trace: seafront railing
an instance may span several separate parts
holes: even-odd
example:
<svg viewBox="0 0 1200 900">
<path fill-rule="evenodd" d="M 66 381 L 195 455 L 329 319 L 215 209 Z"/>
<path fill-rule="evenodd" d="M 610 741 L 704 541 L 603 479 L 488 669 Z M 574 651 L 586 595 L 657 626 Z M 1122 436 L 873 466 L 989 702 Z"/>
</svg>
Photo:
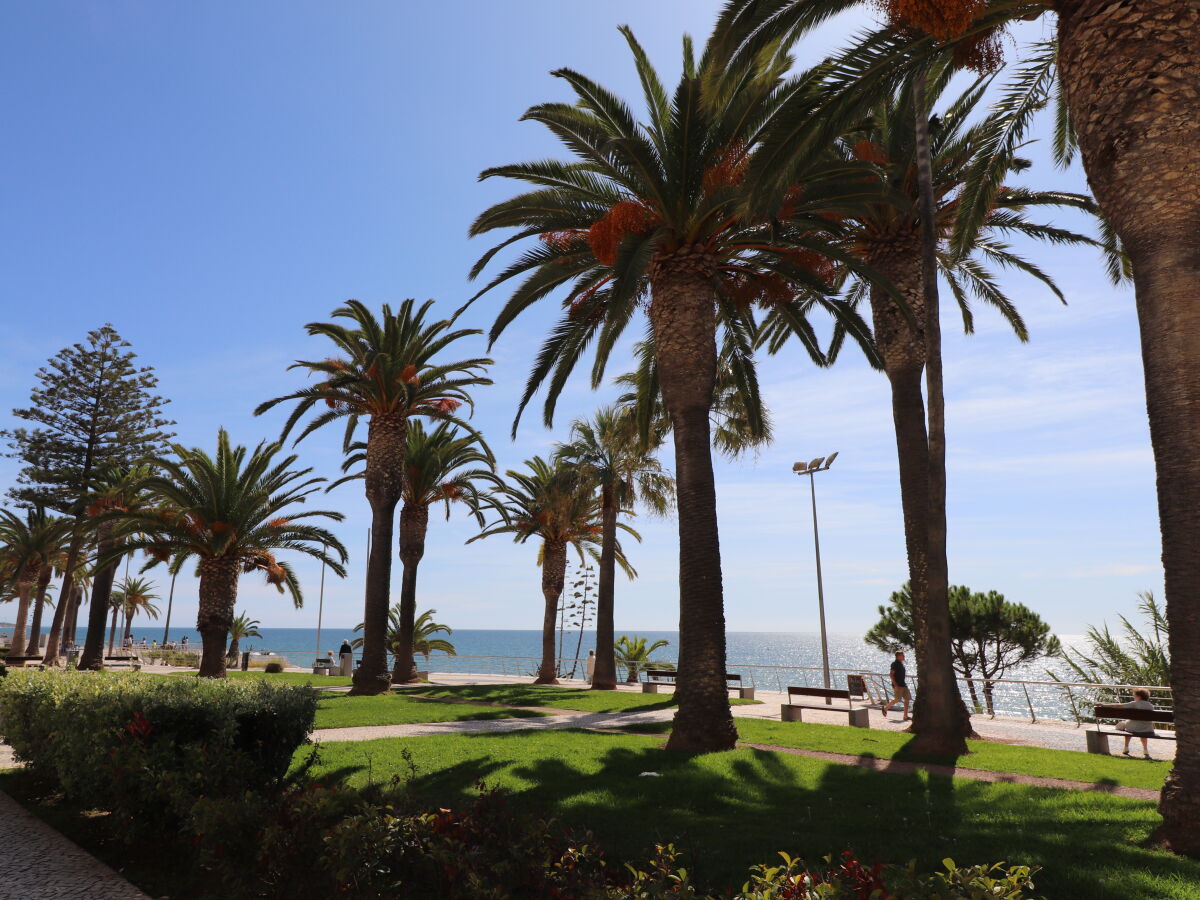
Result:
<svg viewBox="0 0 1200 900">
<path fill-rule="evenodd" d="M 1098 703 L 1124 702 L 1132 699 L 1132 691 L 1142 685 L 1084 683 L 1052 680 L 958 678 L 963 700 L 976 715 L 1022 718 L 1035 723 L 1041 720 L 1068 721 L 1081 725 L 1093 722 L 1092 707 Z M 437 672 L 505 677 L 534 677 L 541 663 L 541 657 L 513 656 L 443 656 L 439 654 L 430 660 L 428 668 Z M 816 667 L 734 663 L 727 664 L 728 673 L 740 675 L 745 685 L 768 691 L 785 692 L 788 686 L 818 687 L 823 685 L 823 669 Z M 880 706 L 892 696 L 888 674 L 853 668 L 830 668 L 830 675 L 835 687 L 846 688 L 850 676 L 861 678 L 869 706 Z M 586 660 L 582 657 L 556 658 L 559 676 L 586 679 Z M 1148 686 L 1155 708 L 1173 709 L 1173 699 L 1170 687 Z M 639 669 L 675 667 L 675 661 L 657 660 L 639 664 Z M 628 665 L 618 662 L 618 678 L 628 681 Z M 418 658 L 420 669 L 427 665 Z M 914 676 L 914 690 L 920 690 Z M 635 672 L 634 682 L 641 673 Z"/>
</svg>

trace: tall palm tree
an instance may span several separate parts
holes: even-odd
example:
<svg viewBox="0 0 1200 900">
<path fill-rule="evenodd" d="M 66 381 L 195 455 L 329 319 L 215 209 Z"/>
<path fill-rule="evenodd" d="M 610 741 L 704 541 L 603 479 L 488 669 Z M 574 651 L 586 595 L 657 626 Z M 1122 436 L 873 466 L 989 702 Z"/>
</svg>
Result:
<svg viewBox="0 0 1200 900">
<path fill-rule="evenodd" d="M 275 557 L 278 550 L 303 553 L 329 566 L 339 577 L 345 574 L 346 549 L 328 529 L 302 521 L 315 518 L 342 521 L 343 515 L 332 511 L 299 509 L 326 479 L 308 476 L 312 469 L 293 469 L 297 456 L 280 456 L 280 444 L 262 442 L 251 453 L 243 446 L 233 446 L 225 429 L 219 431 L 215 457 L 198 448 L 172 445 L 173 457 L 152 460 L 156 473 L 143 483 L 150 503 L 125 515 L 137 533 L 112 554 L 144 550 L 156 561 L 165 562 L 181 554 L 196 559 L 199 578 L 199 608 L 196 627 L 204 639 L 199 676 L 220 678 L 225 676 L 225 642 L 233 619 L 240 574 L 259 572 L 282 593 L 287 589 L 297 608 L 303 604 L 302 591 L 290 564 Z"/>
<path fill-rule="evenodd" d="M 1193 37 L 1200 26 L 1200 7 L 1176 0 L 1106 3 L 1095 0 L 958 0 L 944 3 L 889 2 L 888 9 L 897 28 L 870 37 L 867 52 L 843 56 L 839 71 L 857 74 L 846 94 L 861 106 L 872 90 L 947 47 L 999 59 L 998 35 L 1006 24 L 1054 13 L 1057 40 L 1019 73 L 1031 88 L 1022 102 L 1024 119 L 1038 111 L 1051 88 L 1058 87 L 1056 150 L 1064 160 L 1076 144 L 1093 193 L 1128 255 L 1136 290 L 1152 447 L 1155 455 L 1168 617 L 1172 623 L 1172 682 L 1181 697 L 1175 713 L 1180 737 L 1173 770 L 1162 793 L 1160 838 L 1179 852 L 1200 853 L 1200 660 L 1189 651 L 1200 639 L 1200 560 L 1195 551 L 1200 525 L 1200 415 L 1200 328 L 1194 299 L 1200 292 L 1200 270 L 1194 246 L 1198 204 L 1192 186 L 1200 182 L 1200 157 L 1194 151 L 1200 129 L 1200 57 Z M 760 44 L 795 39 L 837 11 L 863 5 L 864 0 L 730 0 L 720 19 L 726 50 L 752 54 Z M 995 152 L 984 168 L 1015 152 L 1026 134 L 1023 125 L 996 130 Z M 986 189 L 974 196 L 975 216 L 982 217 L 990 204 Z M 789 135 L 779 135 L 780 152 L 795 146 Z"/>
<path fill-rule="evenodd" d="M 48 564 L 42 567 L 36 585 L 33 604 L 33 613 L 30 625 L 30 632 L 28 642 L 23 655 L 30 656 L 37 655 L 40 649 L 41 626 L 44 608 L 48 605 L 53 606 L 49 593 L 50 582 L 56 569 L 60 569 L 65 564 L 67 547 L 65 541 L 57 557 Z"/>
<path fill-rule="evenodd" d="M 262 634 L 258 630 L 260 620 L 249 618 L 247 614 L 243 612 L 234 617 L 229 627 L 229 645 L 226 658 L 236 660 L 239 650 L 240 640 L 248 638 L 261 638 Z"/>
<path fill-rule="evenodd" d="M 299 434 L 297 442 L 319 428 L 340 419 L 346 419 L 344 450 L 351 453 L 359 419 L 367 419 L 364 483 L 372 514 L 372 545 L 367 567 L 362 663 L 354 674 L 353 694 L 379 694 L 389 689 L 386 641 L 395 510 L 402 497 L 409 419 L 419 416 L 462 424 L 454 412 L 464 403 L 471 404 L 468 388 L 492 383 L 482 374 L 491 359 L 475 358 L 442 363 L 436 360 L 453 342 L 481 332 L 465 329 L 454 330 L 452 320 L 425 321 L 433 300 L 416 307 L 414 300 L 405 300 L 395 312 L 385 303 L 378 318 L 358 300 L 351 300 L 331 314 L 339 321 L 306 325 L 309 335 L 326 337 L 335 344 L 337 356 L 320 361 L 298 361 L 291 367 L 303 369 L 321 379 L 318 384 L 260 404 L 256 416 L 283 402 L 297 401 L 283 429 L 284 438 L 313 408 L 320 410 Z"/>
<path fill-rule="evenodd" d="M 632 509 L 638 502 L 661 516 L 674 504 L 674 481 L 662 468 L 653 449 L 642 442 L 634 416 L 613 407 L 604 407 L 590 421 L 578 420 L 573 423 L 569 442 L 559 446 L 557 452 L 564 462 L 575 467 L 600 493 L 601 536 L 596 608 L 596 659 L 592 689 L 616 690 L 616 666 L 614 652 L 614 590 L 618 517 L 621 511 Z"/>
<path fill-rule="evenodd" d="M 601 534 L 599 501 L 589 482 L 582 480 L 574 467 L 557 457 L 547 460 L 537 456 L 526 461 L 527 471 L 507 470 L 507 480 L 490 495 L 489 507 L 498 517 L 467 543 L 499 534 L 510 534 L 518 544 L 533 538 L 541 539 L 540 558 L 544 607 L 542 634 L 542 660 L 535 680 L 536 684 L 558 684 L 554 637 L 558 603 L 564 587 L 568 548 L 573 546 L 582 558 L 585 549 L 593 554 Z M 632 577 L 633 573 L 618 544 L 615 548 L 615 560 Z M 636 533 L 621 522 L 618 527 L 637 537 Z"/>
<path fill-rule="evenodd" d="M 139 510 L 146 501 L 145 482 L 153 474 L 149 466 L 112 467 L 100 472 L 93 482 L 83 514 L 94 537 L 97 563 L 91 581 L 91 593 L 86 639 L 78 664 L 79 669 L 98 670 L 103 667 L 105 621 L 109 610 L 113 608 L 110 603 L 115 577 L 123 555 L 116 551 L 136 528 L 130 515 Z"/>
<path fill-rule="evenodd" d="M 845 154 L 859 159 L 879 185 L 877 201 L 863 204 L 843 221 L 846 248 L 862 255 L 874 277 L 850 273 L 846 292 L 851 301 L 869 300 L 877 349 L 890 385 L 900 473 L 902 507 L 917 630 L 917 665 L 920 690 L 912 727 L 924 752 L 962 753 L 972 728 L 959 692 L 950 657 L 950 611 L 948 595 L 944 492 L 931 487 L 933 469 L 944 469 L 944 463 L 931 461 L 934 436 L 944 431 L 933 423 L 945 419 L 940 389 L 929 392 L 929 430 L 921 379 L 931 360 L 940 361 L 939 343 L 927 341 L 930 305 L 926 299 L 917 160 L 918 136 L 916 77 L 873 109 L 870 118 L 839 141 Z M 1016 253 L 1005 240 L 1011 235 L 1058 245 L 1105 246 L 1103 241 L 1030 219 L 1030 212 L 1045 207 L 1068 207 L 1095 213 L 1095 205 L 1087 196 L 1057 191 L 1035 191 L 1005 186 L 995 192 L 992 211 L 974 226 L 966 242 L 954 242 L 964 205 L 961 199 L 980 155 L 986 151 L 989 120 L 970 126 L 987 82 L 981 80 L 947 103 L 944 114 L 932 117 L 928 132 L 937 272 L 960 305 L 965 331 L 973 331 L 972 298 L 998 309 L 1022 341 L 1029 337 L 1019 312 L 993 274 L 994 266 L 1028 273 L 1064 300 L 1061 290 L 1044 270 Z M 1029 164 L 1015 157 L 994 176 L 1008 183 Z M 785 330 L 768 323 L 764 333 L 772 350 L 779 350 Z M 937 105 L 950 72 L 946 69 L 931 87 L 931 102 Z M 898 306 L 891 292 L 899 292 L 905 306 Z"/>
<path fill-rule="evenodd" d="M 622 29 L 634 56 L 647 107 L 646 121 L 638 121 L 623 100 L 570 68 L 555 71 L 577 94 L 576 104 L 548 103 L 531 108 L 524 117 L 545 124 L 576 157 L 569 162 L 550 160 L 488 169 L 481 177 L 507 177 L 530 183 L 538 188 L 487 209 L 472 225 L 473 236 L 508 227 L 518 231 L 479 260 L 472 275 L 477 275 L 500 249 L 519 239 L 536 238 L 541 242 L 496 276 L 480 293 L 525 274 L 492 326 L 493 341 L 524 309 L 564 287 L 564 314 L 536 360 L 520 408 L 547 381 L 545 418 L 551 418 L 556 398 L 585 348 L 595 339 L 594 383 L 600 381 L 609 353 L 639 308 L 646 307 L 664 405 L 671 418 L 679 501 L 680 664 L 679 707 L 668 746 L 695 751 L 730 749 L 737 740 L 725 689 L 725 626 L 709 420 L 717 369 L 719 332 L 736 346 L 743 381 L 753 382 L 751 307 L 762 303 L 788 308 L 800 332 L 809 337 L 814 360 L 825 361 L 804 315 L 817 302 L 844 318 L 855 333 L 866 333 L 854 314 L 829 298 L 824 271 L 830 258 L 845 257 L 824 238 L 837 226 L 826 214 L 861 188 L 844 178 L 841 160 L 816 155 L 794 183 L 805 188 L 779 192 L 779 206 L 792 214 L 784 225 L 773 215 L 745 217 L 744 175 L 772 110 L 788 90 L 804 90 L 805 79 L 782 86 L 792 60 L 784 53 L 761 53 L 727 78 L 716 77 L 723 68 L 706 52 L 696 59 L 690 39 L 684 39 L 683 75 L 671 97 L 630 30 Z"/>
<path fill-rule="evenodd" d="M 111 598 L 115 613 L 118 609 L 124 617 L 123 640 L 130 639 L 133 620 L 140 613 L 145 613 L 151 620 L 158 620 L 159 610 L 154 601 L 160 598 L 153 592 L 155 585 L 148 580 L 139 577 L 127 578 L 114 587 Z"/>
<path fill-rule="evenodd" d="M 0 509 L 0 558 L 12 573 L 18 595 L 18 609 L 9 650 L 10 657 L 26 656 L 26 627 L 30 605 L 41 578 L 61 557 L 63 548 L 71 539 L 72 523 L 69 519 L 52 515 L 40 507 L 27 511 L 23 518 L 6 509 Z"/>
<path fill-rule="evenodd" d="M 405 683 L 417 680 L 414 653 L 416 618 L 416 591 L 418 567 L 424 555 L 430 505 L 443 503 L 447 520 L 453 503 L 463 503 L 480 525 L 484 524 L 480 491 L 482 484 L 497 488 L 501 483 L 494 471 L 495 461 L 489 448 L 477 433 L 457 430 L 449 422 L 442 422 L 427 432 L 418 419 L 409 424 L 401 511 L 399 519 L 399 555 L 403 568 L 400 604 L 400 632 L 394 648 L 393 682 Z"/>
</svg>

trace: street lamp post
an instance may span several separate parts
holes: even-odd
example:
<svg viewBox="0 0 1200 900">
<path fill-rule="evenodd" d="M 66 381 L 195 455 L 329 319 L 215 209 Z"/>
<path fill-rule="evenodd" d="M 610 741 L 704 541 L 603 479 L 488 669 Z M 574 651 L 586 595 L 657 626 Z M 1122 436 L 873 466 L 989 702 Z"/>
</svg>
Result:
<svg viewBox="0 0 1200 900">
<path fill-rule="evenodd" d="M 828 470 L 839 453 L 835 452 L 826 457 L 820 457 L 808 462 L 795 462 L 792 470 L 798 475 L 808 475 L 810 480 L 810 492 L 812 508 L 818 596 L 824 688 L 831 689 L 831 679 L 823 590 L 823 585 L 820 554 L 817 512 L 815 497 L 815 473 Z M 831 703 L 831 699 L 827 697 L 826 704 Z"/>
</svg>

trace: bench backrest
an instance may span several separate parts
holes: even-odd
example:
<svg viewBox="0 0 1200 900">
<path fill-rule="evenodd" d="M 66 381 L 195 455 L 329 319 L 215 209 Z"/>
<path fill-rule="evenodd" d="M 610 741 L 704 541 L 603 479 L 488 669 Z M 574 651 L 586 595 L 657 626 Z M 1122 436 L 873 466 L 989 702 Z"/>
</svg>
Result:
<svg viewBox="0 0 1200 900">
<path fill-rule="evenodd" d="M 741 675 L 737 674 L 726 673 L 725 677 L 727 682 L 732 681 L 738 682 L 740 687 L 741 679 Z"/>
<path fill-rule="evenodd" d="M 661 670 L 649 669 L 645 671 L 646 678 L 655 680 L 664 679 L 674 679 L 676 676 L 676 672 L 672 670 Z"/>
<path fill-rule="evenodd" d="M 789 697 L 794 696 L 802 696 L 849 700 L 851 696 L 848 690 L 803 687 L 788 686 L 787 690 Z"/>
<path fill-rule="evenodd" d="M 1174 712 L 1166 710 L 1150 710 L 1108 705 L 1095 705 L 1094 716 L 1098 718 L 1113 718 L 1151 722 L 1174 723 Z"/>
</svg>

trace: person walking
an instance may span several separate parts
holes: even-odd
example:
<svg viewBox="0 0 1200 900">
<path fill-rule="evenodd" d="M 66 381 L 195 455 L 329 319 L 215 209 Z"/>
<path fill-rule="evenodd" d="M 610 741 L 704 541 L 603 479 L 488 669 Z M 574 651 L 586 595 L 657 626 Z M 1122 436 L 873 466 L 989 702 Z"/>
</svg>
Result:
<svg viewBox="0 0 1200 900">
<path fill-rule="evenodd" d="M 353 672 L 353 658 L 352 645 L 348 639 L 344 639 L 339 651 L 340 663 L 339 675 L 343 676 L 352 676 Z"/>
<path fill-rule="evenodd" d="M 1132 736 L 1138 736 L 1142 745 L 1144 758 L 1151 759 L 1148 748 L 1148 737 L 1154 734 L 1153 722 L 1134 720 L 1123 720 L 1115 726 L 1117 730 L 1125 732 L 1123 755 L 1130 756 L 1130 744 Z M 1134 701 L 1114 705 L 1119 707 L 1144 710 L 1154 710 L 1153 705 L 1150 700 L 1150 691 L 1144 688 L 1134 689 Z"/>
<path fill-rule="evenodd" d="M 895 658 L 890 667 L 890 675 L 893 692 L 893 699 L 883 707 L 882 712 L 885 720 L 892 707 L 903 700 L 903 714 L 902 721 L 910 721 L 910 704 L 912 699 L 910 690 L 907 686 L 906 681 L 905 652 L 898 650 L 895 654 Z"/>
<path fill-rule="evenodd" d="M 595 649 L 589 650 L 586 662 L 586 679 L 589 684 L 593 683 L 596 660 Z"/>
</svg>

